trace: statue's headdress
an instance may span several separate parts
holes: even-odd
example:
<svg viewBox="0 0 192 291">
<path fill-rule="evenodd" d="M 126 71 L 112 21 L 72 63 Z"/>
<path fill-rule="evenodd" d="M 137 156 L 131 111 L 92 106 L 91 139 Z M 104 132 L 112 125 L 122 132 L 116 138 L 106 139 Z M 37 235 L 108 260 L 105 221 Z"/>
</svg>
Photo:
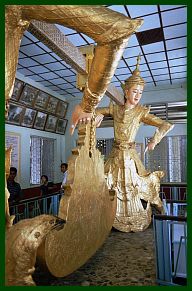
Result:
<svg viewBox="0 0 192 291">
<path fill-rule="evenodd" d="M 137 84 L 135 85 L 140 85 L 144 86 L 145 85 L 145 81 L 144 80 L 140 75 L 139 67 L 139 63 L 141 58 L 140 54 L 137 58 L 137 61 L 136 68 L 133 72 L 131 77 L 130 77 L 125 80 L 124 84 L 121 85 L 122 89 L 124 90 L 129 87 L 132 87 L 130 86 Z"/>
</svg>

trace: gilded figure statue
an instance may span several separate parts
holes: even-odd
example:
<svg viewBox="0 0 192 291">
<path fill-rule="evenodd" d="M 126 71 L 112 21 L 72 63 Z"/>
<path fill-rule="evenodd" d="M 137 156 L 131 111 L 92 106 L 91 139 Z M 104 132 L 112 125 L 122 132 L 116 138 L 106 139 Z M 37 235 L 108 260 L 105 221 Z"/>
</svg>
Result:
<svg viewBox="0 0 192 291">
<path fill-rule="evenodd" d="M 140 56 L 138 56 L 136 68 L 131 77 L 125 80 L 123 87 L 125 99 L 125 103 L 123 106 L 110 104 L 109 108 L 99 108 L 96 110 L 97 114 L 97 119 L 101 122 L 104 116 L 112 116 L 114 121 L 114 144 L 111 152 L 105 164 L 105 172 L 109 189 L 115 189 L 117 196 L 117 206 L 116 217 L 113 226 L 117 229 L 124 232 L 132 232 L 142 231 L 148 227 L 151 221 L 151 205 L 156 206 L 161 212 L 162 208 L 162 203 L 159 197 L 160 187 L 160 178 L 164 176 L 163 171 L 156 171 L 151 173 L 146 170 L 139 157 L 135 148 L 135 137 L 141 123 L 157 127 L 155 134 L 150 140 L 145 150 L 153 150 L 161 140 L 174 126 L 170 123 L 165 121 L 154 115 L 149 113 L 150 109 L 146 106 L 143 106 L 139 104 L 145 84 L 144 79 L 140 76 L 139 65 Z M 142 200 L 147 202 L 146 209 Z"/>
</svg>

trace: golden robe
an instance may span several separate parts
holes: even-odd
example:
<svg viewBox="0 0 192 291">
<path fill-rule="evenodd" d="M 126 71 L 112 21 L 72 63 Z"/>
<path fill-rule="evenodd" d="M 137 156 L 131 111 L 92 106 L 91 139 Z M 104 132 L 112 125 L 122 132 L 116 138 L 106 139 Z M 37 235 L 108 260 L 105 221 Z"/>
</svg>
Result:
<svg viewBox="0 0 192 291">
<path fill-rule="evenodd" d="M 166 121 L 164 121 L 154 115 L 149 114 L 150 109 L 145 106 L 138 105 L 131 109 L 129 107 L 110 104 L 110 108 L 98 108 L 96 112 L 105 115 L 109 115 L 113 117 L 114 123 L 114 143 L 113 148 L 105 164 L 105 171 L 108 187 L 114 189 L 117 194 L 117 208 L 115 221 L 113 226 L 117 229 L 124 232 L 137 231 L 141 231 L 147 228 L 151 221 L 151 203 L 161 209 L 162 209 L 162 203 L 159 197 L 160 185 L 160 178 L 164 176 L 163 171 L 156 171 L 151 173 L 147 171 L 141 161 L 135 148 L 135 137 L 142 122 L 157 127 L 154 137 L 152 139 L 155 144 L 159 143 L 162 138 L 166 135 L 168 131 L 172 129 L 173 125 Z M 148 203 L 145 209 L 141 200 L 142 199 Z"/>
</svg>

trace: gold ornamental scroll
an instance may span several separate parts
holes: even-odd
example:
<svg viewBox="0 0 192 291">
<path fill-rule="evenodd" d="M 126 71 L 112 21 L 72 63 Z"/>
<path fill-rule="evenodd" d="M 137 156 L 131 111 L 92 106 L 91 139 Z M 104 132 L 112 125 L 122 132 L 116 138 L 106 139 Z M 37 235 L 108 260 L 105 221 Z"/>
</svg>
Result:
<svg viewBox="0 0 192 291">
<path fill-rule="evenodd" d="M 93 138 L 90 152 L 90 125 L 82 126 L 79 129 L 79 137 L 78 146 L 72 151 L 72 155 L 69 161 L 68 179 L 67 184 L 65 189 L 65 193 L 60 202 L 59 217 L 66 220 L 65 227 L 60 232 L 54 231 L 48 234 L 45 243 L 45 255 L 46 263 L 50 272 L 57 277 L 62 277 L 68 275 L 81 266 L 92 256 L 103 243 L 111 230 L 115 218 L 116 210 L 116 202 L 115 191 L 110 191 L 107 186 L 104 173 L 104 163 L 100 153 L 95 147 Z"/>
</svg>

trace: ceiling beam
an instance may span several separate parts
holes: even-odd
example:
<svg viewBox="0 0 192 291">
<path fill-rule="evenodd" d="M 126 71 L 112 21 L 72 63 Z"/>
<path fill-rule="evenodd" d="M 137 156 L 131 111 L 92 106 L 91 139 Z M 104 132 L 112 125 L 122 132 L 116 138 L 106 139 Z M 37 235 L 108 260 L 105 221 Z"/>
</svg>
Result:
<svg viewBox="0 0 192 291">
<path fill-rule="evenodd" d="M 28 31 L 32 33 L 37 39 L 43 43 L 63 60 L 79 73 L 84 74 L 86 73 L 86 61 L 84 55 L 79 52 L 78 48 L 73 45 L 68 39 L 56 26 L 56 25 L 38 21 L 34 20 L 33 20 L 30 25 L 28 29 Z"/>
<path fill-rule="evenodd" d="M 31 23 L 28 29 L 29 32 L 33 34 L 36 38 L 44 44 L 75 70 L 81 74 L 88 75 L 86 68 L 86 61 L 85 57 L 76 46 L 74 46 L 62 32 L 53 24 L 38 21 L 34 20 Z M 118 104 L 123 105 L 124 103 L 124 97 L 118 89 L 114 85 L 110 84 L 105 94 L 114 101 Z"/>
<path fill-rule="evenodd" d="M 120 105 L 124 105 L 124 97 L 118 89 L 112 84 L 110 84 L 107 89 L 106 93 L 105 94 L 115 102 Z"/>
</svg>

